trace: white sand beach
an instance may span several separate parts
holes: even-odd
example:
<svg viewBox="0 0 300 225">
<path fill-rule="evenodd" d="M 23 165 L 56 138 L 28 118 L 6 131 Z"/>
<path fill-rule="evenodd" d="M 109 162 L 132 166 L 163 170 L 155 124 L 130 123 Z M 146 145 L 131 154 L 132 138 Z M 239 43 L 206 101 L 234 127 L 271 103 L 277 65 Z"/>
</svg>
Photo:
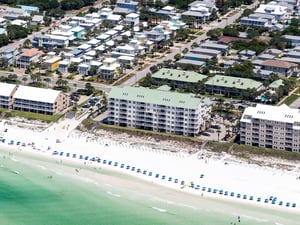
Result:
<svg viewBox="0 0 300 225">
<path fill-rule="evenodd" d="M 180 191 L 200 196 L 198 197 L 221 199 L 255 205 L 262 207 L 267 207 L 271 209 L 289 211 L 300 215 L 300 166 L 295 164 L 292 170 L 277 169 L 250 164 L 244 161 L 234 159 L 225 154 L 220 158 L 208 156 L 204 150 L 195 154 L 188 154 L 186 149 L 180 149 L 175 153 L 152 148 L 146 146 L 138 147 L 133 147 L 130 142 L 117 142 L 102 136 L 95 137 L 94 135 L 74 130 L 80 122 L 73 119 L 65 119 L 57 123 L 53 124 L 43 131 L 26 127 L 21 128 L 5 120 L 0 122 L 0 147 L 10 150 L 21 151 L 30 154 L 38 154 L 46 156 L 54 160 L 59 160 L 77 162 L 81 165 L 89 165 L 131 175 L 149 182 L 154 183 Z"/>
</svg>

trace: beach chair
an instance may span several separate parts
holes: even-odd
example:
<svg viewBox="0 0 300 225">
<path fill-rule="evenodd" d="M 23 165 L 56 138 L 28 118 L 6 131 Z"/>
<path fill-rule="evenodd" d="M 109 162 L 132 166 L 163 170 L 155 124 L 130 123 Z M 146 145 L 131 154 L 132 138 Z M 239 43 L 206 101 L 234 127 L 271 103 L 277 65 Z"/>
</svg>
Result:
<svg viewBox="0 0 300 225">
<path fill-rule="evenodd" d="M 235 193 L 233 192 L 231 192 L 230 195 L 232 197 L 234 197 Z"/>
<path fill-rule="evenodd" d="M 289 207 L 290 206 L 290 202 L 287 202 L 286 205 L 286 207 Z"/>
<path fill-rule="evenodd" d="M 159 178 L 160 174 L 157 174 L 156 173 L 155 178 Z"/>
<path fill-rule="evenodd" d="M 60 152 L 60 156 L 63 156 L 64 152 Z"/>
<path fill-rule="evenodd" d="M 83 155 L 80 155 L 79 159 L 83 159 Z"/>
<path fill-rule="evenodd" d="M 152 172 L 149 172 L 148 176 L 152 176 Z"/>
<path fill-rule="evenodd" d="M 114 165 L 115 167 L 118 166 L 118 162 L 115 162 Z"/>
<path fill-rule="evenodd" d="M 257 199 L 257 202 L 261 202 L 261 198 L 259 196 Z"/>
<path fill-rule="evenodd" d="M 172 181 L 172 177 L 169 177 L 168 180 L 170 183 Z"/>
<path fill-rule="evenodd" d="M 162 180 L 165 180 L 165 177 L 167 176 L 163 175 L 162 178 Z"/>
<path fill-rule="evenodd" d="M 175 178 L 174 183 L 178 183 L 178 179 L 176 179 Z"/>
<path fill-rule="evenodd" d="M 73 154 L 73 158 L 76 158 L 76 154 Z"/>
<path fill-rule="evenodd" d="M 68 153 L 67 152 L 66 157 L 69 157 L 70 155 L 70 153 Z"/>
<path fill-rule="evenodd" d="M 292 203 L 292 207 L 295 208 L 296 207 L 296 203 Z"/>
<path fill-rule="evenodd" d="M 121 164 L 120 168 L 124 168 L 125 165 L 123 164 Z"/>
</svg>

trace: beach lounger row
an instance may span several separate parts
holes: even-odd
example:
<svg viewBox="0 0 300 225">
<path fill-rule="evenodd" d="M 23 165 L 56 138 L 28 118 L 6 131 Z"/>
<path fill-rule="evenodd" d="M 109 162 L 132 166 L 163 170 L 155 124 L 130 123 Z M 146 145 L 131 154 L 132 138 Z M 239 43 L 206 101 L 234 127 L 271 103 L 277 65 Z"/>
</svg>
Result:
<svg viewBox="0 0 300 225">
<path fill-rule="evenodd" d="M 224 191 L 223 189 L 218 189 L 204 186 L 202 187 L 198 184 L 195 185 L 194 182 L 190 182 L 186 183 L 183 179 L 180 183 L 181 187 L 182 188 L 186 187 L 193 188 L 196 190 L 200 190 L 203 192 L 207 191 L 205 192 L 216 194 L 227 196 L 234 197 L 245 200 L 255 201 L 254 196 L 249 196 L 245 194 L 235 194 L 235 192 Z M 89 156 L 87 156 L 79 155 L 79 159 L 84 160 L 89 160 L 91 161 L 109 165 L 116 167 L 120 166 L 120 168 L 128 170 L 133 172 L 140 173 L 144 175 L 153 176 L 153 172 L 149 172 L 146 170 L 142 170 L 141 168 L 137 168 L 134 166 L 126 165 L 123 163 L 119 164 L 119 162 L 115 162 L 107 160 L 106 159 L 102 160 L 98 157 L 93 157 L 89 159 Z M 161 175 L 157 172 L 154 177 L 158 179 L 165 180 L 169 182 L 179 183 L 179 179 L 173 179 L 173 177 L 168 177 L 165 175 Z M 277 197 L 270 196 L 269 198 L 265 198 L 262 202 L 262 197 L 257 197 L 256 200 L 258 202 L 270 203 L 274 205 L 275 204 L 277 203 Z M 287 202 L 284 204 L 283 201 L 278 201 L 278 205 L 282 206 L 285 205 L 287 207 L 291 207 L 295 208 L 297 203 L 293 203 Z M 54 150 L 53 155 L 58 155 L 63 156 L 65 152 L 59 152 L 55 151 Z M 71 157 L 71 153 L 66 153 L 66 157 Z M 72 158 L 76 158 L 77 156 L 76 154 L 72 154 Z M 200 174 L 200 178 L 204 178 L 204 174 Z M 0 141 L 4 140 L 0 138 Z"/>
</svg>

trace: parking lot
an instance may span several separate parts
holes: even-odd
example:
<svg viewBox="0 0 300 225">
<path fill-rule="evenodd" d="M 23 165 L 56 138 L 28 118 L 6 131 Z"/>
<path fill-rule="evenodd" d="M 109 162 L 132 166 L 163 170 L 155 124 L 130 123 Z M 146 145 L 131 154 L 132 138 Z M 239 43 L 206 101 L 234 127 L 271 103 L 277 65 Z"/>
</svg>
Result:
<svg viewBox="0 0 300 225">
<path fill-rule="evenodd" d="M 230 121 L 222 118 L 221 116 L 215 115 L 213 118 L 212 126 L 200 135 L 200 138 L 204 140 L 219 141 L 228 141 L 232 135 L 232 126 L 234 126 L 237 122 L 237 120 L 232 120 Z M 230 132 L 227 131 L 229 130 Z M 227 134 L 229 133 L 230 135 Z"/>
</svg>

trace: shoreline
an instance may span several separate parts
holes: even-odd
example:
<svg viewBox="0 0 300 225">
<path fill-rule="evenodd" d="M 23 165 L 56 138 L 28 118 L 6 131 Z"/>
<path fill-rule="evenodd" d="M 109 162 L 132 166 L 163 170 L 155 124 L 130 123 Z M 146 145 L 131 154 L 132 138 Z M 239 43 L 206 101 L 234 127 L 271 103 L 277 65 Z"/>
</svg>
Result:
<svg viewBox="0 0 300 225">
<path fill-rule="evenodd" d="M 138 149 L 133 147 L 128 143 L 120 145 L 110 140 L 102 139 L 94 141 L 88 133 L 70 132 L 66 132 L 65 127 L 63 130 L 64 135 L 57 133 L 53 134 L 48 130 L 40 133 L 18 128 L 12 126 L 8 126 L 8 132 L 1 131 L 1 135 L 7 139 L 4 143 L 0 141 L 0 146 L 14 151 L 20 151 L 27 154 L 38 155 L 45 157 L 54 161 L 56 160 L 94 167 L 100 167 L 106 170 L 128 175 L 145 181 L 175 190 L 180 192 L 218 201 L 226 201 L 237 203 L 279 211 L 300 214 L 300 197 L 295 197 L 300 195 L 300 180 L 296 180 L 299 173 L 295 172 L 267 168 L 263 168 L 253 165 L 244 165 L 243 162 L 233 162 L 228 159 L 215 159 L 209 158 L 197 159 L 198 154 L 192 155 L 182 152 L 176 153 L 156 150 L 146 147 Z M 283 181 L 269 183 L 270 187 L 262 187 L 273 180 L 263 181 L 269 177 Z M 57 136 L 60 136 L 60 143 L 57 143 Z M 11 140 L 14 140 L 14 144 L 8 145 Z M 261 202 L 257 202 L 257 198 L 261 198 Z M 94 156 L 96 161 L 90 161 Z M 19 145 L 15 145 L 17 141 L 20 141 Z M 234 196 L 230 196 L 231 192 L 234 192 Z M 268 199 L 268 203 L 264 203 L 265 199 Z M 278 205 L 281 200 L 283 205 Z M 290 206 L 285 206 L 288 201 Z M 58 155 L 52 155 L 56 151 Z M 253 196 L 253 200 L 250 200 L 250 196 Z M 26 146 L 21 146 L 24 142 Z M 62 157 L 60 152 L 64 152 Z M 102 158 L 99 162 L 97 158 Z M 82 155 L 83 159 L 78 158 Z M 89 158 L 84 160 L 87 155 Z M 159 174 L 158 178 L 154 177 Z M 130 168 L 126 169 L 128 165 Z M 240 194 L 239 198 L 236 196 Z M 120 167 L 124 164 L 123 168 Z M 233 173 L 237 170 L 236 174 Z"/>
</svg>

